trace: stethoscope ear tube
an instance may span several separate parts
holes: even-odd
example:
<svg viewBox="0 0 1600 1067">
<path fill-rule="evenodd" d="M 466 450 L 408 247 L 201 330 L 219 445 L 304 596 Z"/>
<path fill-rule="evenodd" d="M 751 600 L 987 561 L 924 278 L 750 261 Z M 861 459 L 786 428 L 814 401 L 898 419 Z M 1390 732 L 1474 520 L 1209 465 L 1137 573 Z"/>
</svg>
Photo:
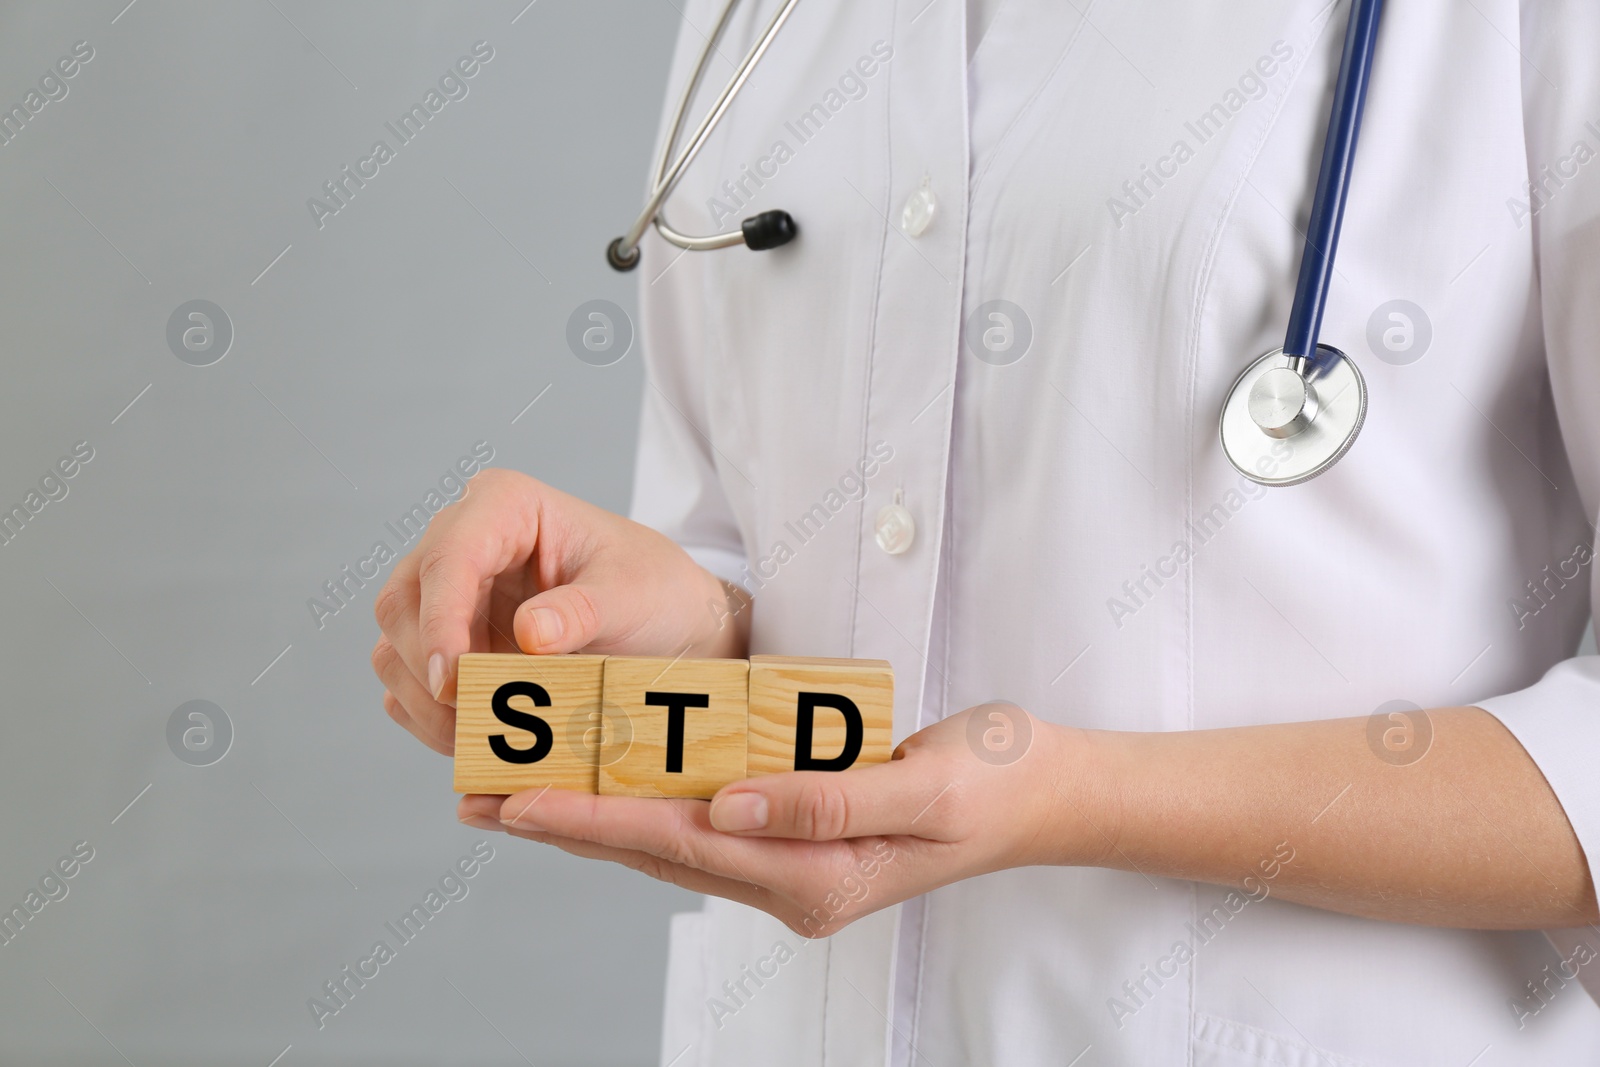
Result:
<svg viewBox="0 0 1600 1067">
<path fill-rule="evenodd" d="M 687 250 L 709 250 L 743 243 L 752 248 L 773 248 L 789 242 L 798 233 L 792 218 L 783 212 L 765 212 L 745 221 L 741 230 L 705 236 L 684 235 L 669 227 L 662 215 L 663 206 L 794 9 L 798 0 L 785 0 L 737 68 L 678 156 L 668 163 L 682 129 L 687 110 L 708 67 L 710 57 L 729 22 L 739 0 L 728 0 L 698 59 L 671 120 L 654 172 L 654 182 L 643 210 L 626 233 L 612 242 L 607 251 L 607 262 L 618 271 L 631 271 L 638 263 L 639 241 L 650 224 L 669 242 Z M 753 230 L 758 244 L 749 240 Z"/>
</svg>

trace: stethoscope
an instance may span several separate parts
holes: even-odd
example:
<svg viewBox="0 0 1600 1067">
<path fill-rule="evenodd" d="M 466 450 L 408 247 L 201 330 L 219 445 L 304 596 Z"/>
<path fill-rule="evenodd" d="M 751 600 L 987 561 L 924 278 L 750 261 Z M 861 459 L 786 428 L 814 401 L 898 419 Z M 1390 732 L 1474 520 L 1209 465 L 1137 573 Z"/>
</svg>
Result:
<svg viewBox="0 0 1600 1067">
<path fill-rule="evenodd" d="M 792 216 L 781 210 L 766 211 L 744 220 L 739 230 L 699 237 L 683 234 L 671 228 L 662 215 L 662 207 L 790 15 L 798 0 L 786 0 L 737 68 L 695 132 L 668 168 L 668 161 L 682 128 L 687 109 L 708 67 L 709 60 L 739 1 L 729 0 L 707 40 L 678 103 L 656 164 L 653 187 L 644 207 L 625 235 L 612 241 L 607 249 L 607 261 L 616 271 L 631 271 L 639 264 L 639 243 L 646 228 L 652 224 L 667 241 L 685 250 L 711 250 L 742 244 L 755 251 L 777 248 L 792 241 L 798 232 Z"/>
<path fill-rule="evenodd" d="M 1252 361 L 1230 387 L 1220 412 L 1219 435 L 1225 457 L 1244 477 L 1267 486 L 1286 486 L 1308 481 L 1330 468 L 1349 450 L 1364 423 L 1368 387 L 1353 361 L 1339 349 L 1319 342 L 1318 337 L 1331 279 L 1384 0 L 1352 0 L 1330 116 L 1284 344 Z M 671 229 L 661 213 L 664 204 L 799 1 L 786 0 L 740 64 L 682 151 L 672 158 L 685 115 L 738 1 L 729 0 L 703 49 L 674 114 L 655 167 L 653 187 L 643 209 L 626 234 L 609 243 L 606 259 L 619 272 L 637 267 L 642 234 L 652 224 L 668 242 L 687 250 L 708 250 L 743 244 L 755 251 L 787 245 L 799 233 L 791 215 L 776 209 L 747 218 L 738 230 L 696 238 Z"/>
</svg>

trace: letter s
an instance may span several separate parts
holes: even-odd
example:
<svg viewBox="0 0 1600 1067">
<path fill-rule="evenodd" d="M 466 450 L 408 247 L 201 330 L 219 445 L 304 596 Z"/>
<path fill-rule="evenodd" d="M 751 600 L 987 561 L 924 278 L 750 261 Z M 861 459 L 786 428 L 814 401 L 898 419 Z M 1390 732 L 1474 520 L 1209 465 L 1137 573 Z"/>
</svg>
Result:
<svg viewBox="0 0 1600 1067">
<path fill-rule="evenodd" d="M 519 696 L 528 697 L 535 707 L 549 707 L 552 703 L 547 691 L 540 685 L 530 681 L 518 680 L 502 684 L 493 695 L 491 703 L 495 718 L 506 724 L 533 733 L 535 740 L 530 748 L 522 749 L 514 748 L 508 743 L 504 734 L 489 735 L 489 745 L 495 756 L 505 762 L 519 765 L 536 763 L 549 754 L 553 745 L 553 732 L 547 720 L 531 713 L 519 711 L 510 706 L 509 699 Z"/>
<path fill-rule="evenodd" d="M 471 51 L 474 56 L 484 63 L 491 61 L 495 57 L 495 52 L 492 46 L 486 41 L 481 40 L 474 44 Z"/>
<path fill-rule="evenodd" d="M 95 57 L 95 52 L 92 46 L 85 40 L 80 40 L 74 44 L 73 49 L 71 54 L 82 62 L 86 63 Z"/>
</svg>

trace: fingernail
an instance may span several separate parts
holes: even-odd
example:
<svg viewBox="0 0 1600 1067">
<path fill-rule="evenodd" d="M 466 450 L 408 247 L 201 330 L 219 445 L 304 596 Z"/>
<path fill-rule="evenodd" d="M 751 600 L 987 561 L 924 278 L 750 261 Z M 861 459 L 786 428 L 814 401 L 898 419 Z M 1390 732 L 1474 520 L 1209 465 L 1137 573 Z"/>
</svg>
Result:
<svg viewBox="0 0 1600 1067">
<path fill-rule="evenodd" d="M 559 641 L 564 633 L 564 621 L 560 613 L 554 609 L 546 607 L 534 607 L 529 614 L 537 635 L 539 647 L 546 647 Z"/>
<path fill-rule="evenodd" d="M 446 681 L 445 657 L 440 653 L 435 653 L 429 658 L 428 669 L 428 677 L 429 689 L 435 700 L 439 699 Z"/>
<path fill-rule="evenodd" d="M 715 799 L 711 806 L 709 815 L 713 827 L 721 831 L 739 831 L 762 829 L 768 824 L 768 802 L 764 795 L 757 793 L 735 793 Z"/>
<path fill-rule="evenodd" d="M 459 819 L 464 824 L 482 830 L 504 832 L 504 826 L 498 821 L 488 816 L 474 815 Z"/>
</svg>

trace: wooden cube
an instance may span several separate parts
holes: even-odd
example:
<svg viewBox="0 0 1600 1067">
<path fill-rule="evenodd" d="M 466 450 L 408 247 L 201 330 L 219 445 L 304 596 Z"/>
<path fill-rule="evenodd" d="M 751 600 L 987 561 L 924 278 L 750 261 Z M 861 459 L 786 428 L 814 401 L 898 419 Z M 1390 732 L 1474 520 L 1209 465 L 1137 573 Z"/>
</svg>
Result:
<svg viewBox="0 0 1600 1067">
<path fill-rule="evenodd" d="M 709 798 L 722 786 L 745 777 L 749 663 L 743 660 L 712 660 L 612 657 L 605 662 L 602 715 L 604 731 L 598 766 L 598 792 L 604 795 L 656 796 Z"/>
<path fill-rule="evenodd" d="M 600 717 L 605 656 L 488 654 L 464 654 L 459 659 L 454 788 L 460 793 L 507 794 L 547 786 L 595 793 L 597 788 L 596 765 L 601 734 Z"/>
<path fill-rule="evenodd" d="M 759 655 L 750 658 L 747 776 L 798 770 L 841 770 L 851 766 L 888 762 L 893 750 L 893 671 L 885 660 L 827 659 Z"/>
</svg>

